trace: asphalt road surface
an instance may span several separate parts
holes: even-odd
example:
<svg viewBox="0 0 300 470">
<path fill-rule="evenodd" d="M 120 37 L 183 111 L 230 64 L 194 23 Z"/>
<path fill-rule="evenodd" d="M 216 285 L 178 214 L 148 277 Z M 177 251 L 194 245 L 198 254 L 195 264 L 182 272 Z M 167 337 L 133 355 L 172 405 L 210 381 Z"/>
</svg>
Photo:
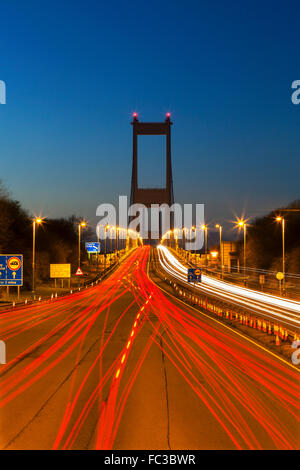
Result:
<svg viewBox="0 0 300 470">
<path fill-rule="evenodd" d="M 173 298 L 154 284 L 147 273 L 147 262 L 150 248 L 145 246 L 133 252 L 108 279 L 98 285 L 57 300 L 0 314 L 0 339 L 6 342 L 7 364 L 0 366 L 0 449 L 238 449 L 297 449 L 300 444 L 300 376 L 297 368 L 258 345 L 242 334 Z"/>
</svg>

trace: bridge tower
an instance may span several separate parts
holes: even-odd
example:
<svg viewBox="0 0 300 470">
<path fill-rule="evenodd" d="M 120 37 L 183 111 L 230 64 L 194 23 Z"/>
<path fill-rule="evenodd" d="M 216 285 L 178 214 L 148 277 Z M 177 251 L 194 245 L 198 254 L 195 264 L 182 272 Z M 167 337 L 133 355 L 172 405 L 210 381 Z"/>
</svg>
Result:
<svg viewBox="0 0 300 470">
<path fill-rule="evenodd" d="M 171 155 L 171 127 L 172 123 L 170 117 L 171 117 L 170 113 L 166 113 L 166 118 L 164 122 L 139 122 L 137 113 L 133 113 L 133 120 L 131 123 L 133 127 L 133 153 L 132 170 L 131 193 L 130 204 L 143 204 L 148 208 L 150 208 L 152 204 L 167 204 L 170 206 L 174 203 L 173 190 L 172 168 Z M 138 135 L 166 135 L 166 176 L 165 187 L 159 188 L 140 188 L 138 184 Z"/>
</svg>

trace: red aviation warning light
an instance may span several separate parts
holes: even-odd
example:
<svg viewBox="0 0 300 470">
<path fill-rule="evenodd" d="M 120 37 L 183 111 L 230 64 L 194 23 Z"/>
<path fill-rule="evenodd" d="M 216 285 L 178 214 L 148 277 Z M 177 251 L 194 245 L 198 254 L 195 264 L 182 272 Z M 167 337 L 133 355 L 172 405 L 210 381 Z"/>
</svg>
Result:
<svg viewBox="0 0 300 470">
<path fill-rule="evenodd" d="M 167 112 L 166 115 L 166 121 L 169 121 L 171 117 L 171 113 L 169 112 Z"/>
<path fill-rule="evenodd" d="M 133 121 L 136 122 L 138 121 L 138 113 L 137 112 L 133 112 Z"/>
</svg>

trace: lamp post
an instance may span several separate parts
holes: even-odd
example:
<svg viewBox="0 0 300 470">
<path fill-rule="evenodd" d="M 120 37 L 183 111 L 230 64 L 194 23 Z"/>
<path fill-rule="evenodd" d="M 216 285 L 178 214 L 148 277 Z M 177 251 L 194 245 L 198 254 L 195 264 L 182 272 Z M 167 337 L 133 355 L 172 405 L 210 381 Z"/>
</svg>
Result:
<svg viewBox="0 0 300 470">
<path fill-rule="evenodd" d="M 100 243 L 99 238 L 99 231 L 98 226 L 96 230 L 97 238 L 97 245 L 98 243 L 97 248 L 97 266 L 96 264 L 97 273 L 98 275 L 99 269 L 99 262 L 100 248 L 98 253 L 98 248 Z"/>
<path fill-rule="evenodd" d="M 205 236 L 205 265 L 207 271 L 207 232 L 208 230 L 207 225 L 203 224 L 201 227 L 202 230 L 204 230 Z"/>
<path fill-rule="evenodd" d="M 173 248 L 175 252 L 176 250 L 176 242 L 175 233 L 176 229 L 175 228 L 172 230 L 173 238 Z"/>
<path fill-rule="evenodd" d="M 80 221 L 78 225 L 78 266 L 80 269 L 81 257 L 81 228 L 85 228 L 87 225 L 88 224 L 84 221 Z"/>
<path fill-rule="evenodd" d="M 186 237 L 187 239 L 186 235 L 188 231 L 189 230 L 185 227 L 183 227 L 182 231 L 182 235 L 183 251 L 183 255 L 186 262 L 187 258 L 187 254 L 186 243 Z"/>
<path fill-rule="evenodd" d="M 129 232 L 127 228 L 126 229 L 126 237 L 125 248 L 125 252 L 127 255 L 127 251 L 129 250 Z"/>
<path fill-rule="evenodd" d="M 106 262 L 107 254 L 106 242 L 107 236 L 106 237 L 107 232 L 108 228 L 109 230 L 109 226 L 110 225 L 106 224 L 104 230 L 105 234 L 104 232 L 105 238 L 104 236 L 105 242 L 105 269 L 106 271 L 106 267 L 107 261 Z"/>
<path fill-rule="evenodd" d="M 36 218 L 34 219 L 33 220 L 33 244 L 32 263 L 32 289 L 33 299 L 35 296 L 35 254 L 36 236 L 36 226 L 42 223 L 42 219 L 40 218 Z"/>
<path fill-rule="evenodd" d="M 175 233 L 175 250 L 177 254 L 178 251 L 178 229 L 176 229 L 178 228 L 174 229 Z"/>
<path fill-rule="evenodd" d="M 186 258 L 186 230 L 187 230 L 184 226 L 182 229 L 182 255 L 185 260 Z"/>
<path fill-rule="evenodd" d="M 196 241 L 197 235 L 197 231 L 195 226 L 192 226 L 191 230 L 194 232 L 195 236 L 195 246 L 196 248 Z M 196 250 L 195 248 L 194 252 L 195 256 L 196 254 Z"/>
<path fill-rule="evenodd" d="M 111 226 L 110 231 L 110 265 L 111 267 L 112 253 L 112 238 L 113 234 L 114 226 Z"/>
<path fill-rule="evenodd" d="M 120 228 L 118 225 L 116 228 L 116 240 L 117 256 L 117 262 L 119 262 L 119 240 Z"/>
<path fill-rule="evenodd" d="M 84 221 L 80 221 L 78 225 L 78 266 L 80 269 L 81 259 L 81 228 L 85 228 L 87 225 L 88 224 Z M 78 277 L 78 286 L 80 287 L 81 282 L 80 277 L 79 275 Z"/>
<path fill-rule="evenodd" d="M 222 226 L 220 224 L 216 224 L 216 228 L 218 228 L 219 229 L 220 251 L 221 270 L 221 277 L 223 280 L 223 257 L 222 240 Z"/>
<path fill-rule="evenodd" d="M 247 225 L 244 220 L 240 220 L 238 223 L 238 227 L 239 227 L 243 228 L 244 234 L 244 244 L 243 242 L 244 248 L 244 253 L 243 257 L 244 259 L 243 264 L 244 264 L 243 268 L 244 274 L 244 284 L 246 284 L 246 241 Z"/>
<path fill-rule="evenodd" d="M 277 218 L 276 216 L 276 221 L 281 222 L 282 228 L 282 264 L 283 280 L 282 279 L 283 294 L 285 291 L 285 219 L 282 217 L 278 216 Z"/>
</svg>

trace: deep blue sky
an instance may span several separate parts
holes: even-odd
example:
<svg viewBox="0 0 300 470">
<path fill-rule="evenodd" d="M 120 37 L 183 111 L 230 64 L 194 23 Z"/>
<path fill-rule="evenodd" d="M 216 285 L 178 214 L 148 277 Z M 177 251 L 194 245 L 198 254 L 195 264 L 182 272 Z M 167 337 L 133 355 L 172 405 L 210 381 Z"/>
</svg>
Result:
<svg viewBox="0 0 300 470">
<path fill-rule="evenodd" d="M 172 111 L 174 191 L 176 202 L 204 202 L 208 221 L 228 220 L 245 209 L 248 216 L 256 215 L 300 197 L 299 185 L 300 163 L 300 106 L 291 104 L 291 82 L 300 78 L 300 8 L 298 2 L 246 1 L 143 1 L 137 2 L 89 0 L 79 1 L 1 1 L 0 58 L 0 79 L 7 83 L 7 105 L 0 105 L 1 148 L 1 167 L 0 176 L 16 198 L 31 212 L 42 212 L 49 216 L 79 214 L 93 220 L 97 205 L 103 202 L 116 202 L 118 194 L 129 194 L 131 171 L 131 111 L 138 111 L 141 120 L 162 120 L 166 111 Z"/>
</svg>

